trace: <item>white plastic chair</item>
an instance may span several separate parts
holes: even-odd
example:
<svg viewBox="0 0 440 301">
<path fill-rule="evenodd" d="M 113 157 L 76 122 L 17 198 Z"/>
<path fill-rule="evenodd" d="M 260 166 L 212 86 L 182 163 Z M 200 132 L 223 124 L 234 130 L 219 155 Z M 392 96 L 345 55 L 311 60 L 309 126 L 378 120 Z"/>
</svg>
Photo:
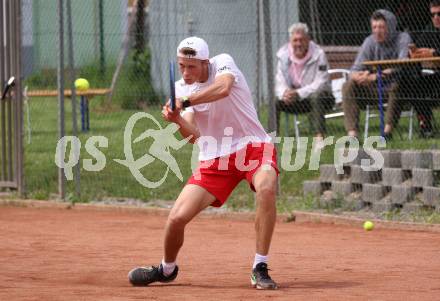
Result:
<svg viewBox="0 0 440 301">
<path fill-rule="evenodd" d="M 336 78 L 332 80 L 331 81 L 332 91 L 333 97 L 334 95 L 336 105 L 338 105 L 342 103 L 342 89 L 343 85 L 348 79 L 350 71 L 346 69 L 329 69 L 328 72 L 330 75 L 337 74 L 341 74 L 341 77 Z"/>
</svg>

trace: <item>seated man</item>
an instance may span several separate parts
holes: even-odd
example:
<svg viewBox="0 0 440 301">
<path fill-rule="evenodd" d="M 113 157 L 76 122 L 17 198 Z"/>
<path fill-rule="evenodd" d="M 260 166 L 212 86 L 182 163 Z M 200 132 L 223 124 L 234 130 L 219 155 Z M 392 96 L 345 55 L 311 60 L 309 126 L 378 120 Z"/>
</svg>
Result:
<svg viewBox="0 0 440 301">
<path fill-rule="evenodd" d="M 322 140 L 325 133 L 325 111 L 332 108 L 334 104 L 334 99 L 331 93 L 331 89 L 328 72 L 328 62 L 324 51 L 317 44 L 310 40 L 307 25 L 302 23 L 296 23 L 289 27 L 290 38 L 290 42 L 281 47 L 277 53 L 278 60 L 276 77 L 275 92 L 278 99 L 276 106 L 277 116 L 277 133 L 279 128 L 280 111 L 295 113 L 304 113 L 311 112 L 312 116 L 313 125 L 316 137 Z"/>
<path fill-rule="evenodd" d="M 345 119 L 345 127 L 349 136 L 357 137 L 359 128 L 359 109 L 370 103 L 378 104 L 377 82 L 376 73 L 362 64 L 366 61 L 375 60 L 398 59 L 408 58 L 408 46 L 411 42 L 410 36 L 406 33 L 396 31 L 397 23 L 395 15 L 386 10 L 376 10 L 371 17 L 371 22 L 372 34 L 365 39 L 357 56 L 354 64 L 351 69 L 350 79 L 346 83 L 343 88 L 343 104 Z M 396 77 L 397 74 L 396 69 L 385 69 L 383 73 L 385 93 L 388 99 L 384 132 L 386 138 L 390 138 L 392 129 L 398 119 L 398 109 L 395 103 Z"/>
<path fill-rule="evenodd" d="M 418 116 L 420 127 L 420 133 L 423 138 L 430 138 L 433 134 L 433 120 L 432 107 L 438 104 L 440 97 L 440 66 L 437 64 L 433 64 L 432 68 L 433 74 L 420 74 L 416 77 L 402 79 L 401 89 L 402 98 L 408 98 L 415 109 Z M 410 50 L 410 58 L 421 58 L 436 57 L 440 56 L 440 0 L 432 0 L 430 4 L 430 10 L 432 21 L 423 32 L 415 37 L 416 43 L 415 47 Z"/>
</svg>

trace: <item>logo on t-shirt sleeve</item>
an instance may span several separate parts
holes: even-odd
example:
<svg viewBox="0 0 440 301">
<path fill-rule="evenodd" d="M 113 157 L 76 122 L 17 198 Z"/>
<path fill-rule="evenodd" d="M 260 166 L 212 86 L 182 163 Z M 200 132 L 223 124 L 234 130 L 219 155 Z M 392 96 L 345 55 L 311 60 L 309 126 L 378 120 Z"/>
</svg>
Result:
<svg viewBox="0 0 440 301">
<path fill-rule="evenodd" d="M 226 65 L 224 66 L 223 66 L 217 69 L 217 73 L 221 73 L 226 71 L 230 71 L 232 69 L 228 66 Z"/>
</svg>

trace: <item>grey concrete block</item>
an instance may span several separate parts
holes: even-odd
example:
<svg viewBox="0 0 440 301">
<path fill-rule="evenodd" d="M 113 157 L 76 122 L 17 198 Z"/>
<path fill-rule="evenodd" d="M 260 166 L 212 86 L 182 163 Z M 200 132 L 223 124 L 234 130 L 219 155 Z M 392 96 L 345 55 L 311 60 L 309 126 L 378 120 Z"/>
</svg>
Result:
<svg viewBox="0 0 440 301">
<path fill-rule="evenodd" d="M 383 167 L 390 168 L 399 168 L 402 166 L 401 157 L 401 152 L 396 150 L 381 150 L 380 152 L 382 155 L 384 159 L 384 163 Z"/>
<path fill-rule="evenodd" d="M 346 148 L 343 150 L 344 156 L 348 156 L 346 155 L 350 152 L 357 152 L 357 154 L 355 158 L 350 162 L 344 163 L 345 166 L 360 165 L 362 159 L 368 159 L 369 157 L 362 147 L 360 147 L 356 150 L 355 148 Z"/>
<path fill-rule="evenodd" d="M 361 146 L 358 151 L 358 155 L 357 156 L 353 162 L 354 165 L 361 165 L 363 159 L 371 159 L 371 158 L 365 151 Z"/>
<path fill-rule="evenodd" d="M 367 184 L 363 184 L 362 191 L 362 200 L 365 202 L 373 203 L 378 201 L 382 199 L 384 197 L 385 193 L 385 187 L 379 184 L 371 184 L 365 183 Z"/>
<path fill-rule="evenodd" d="M 393 205 L 390 199 L 382 199 L 382 200 L 375 202 L 372 205 L 372 210 L 375 212 L 382 212 L 389 211 L 393 209 Z"/>
<path fill-rule="evenodd" d="M 320 196 L 322 192 L 321 187 L 321 183 L 320 181 L 316 181 L 312 180 L 310 181 L 304 181 L 303 184 L 303 192 L 304 196 L 311 195 L 316 196 Z"/>
<path fill-rule="evenodd" d="M 436 150 L 434 151 L 432 151 L 433 170 L 438 171 L 440 171 L 440 151 Z"/>
<path fill-rule="evenodd" d="M 338 174 L 339 180 L 340 180 L 343 181 L 341 180 L 348 181 L 350 179 L 351 173 L 351 166 L 343 166 L 343 169 L 344 173 L 342 174 Z"/>
<path fill-rule="evenodd" d="M 331 190 L 332 190 L 334 194 L 342 196 L 344 196 L 344 197 L 348 195 L 352 192 L 352 186 L 351 182 L 345 181 L 333 181 L 331 185 Z"/>
<path fill-rule="evenodd" d="M 391 193 L 391 200 L 392 204 L 400 204 L 402 205 L 413 200 L 415 194 L 415 190 L 412 186 L 406 185 L 394 185 L 396 186 L 392 186 Z"/>
<path fill-rule="evenodd" d="M 362 168 L 359 166 L 353 166 L 355 165 L 351 166 L 351 182 L 357 184 L 361 184 L 363 183 L 362 172 Z"/>
<path fill-rule="evenodd" d="M 382 171 L 382 184 L 385 186 L 389 186 L 398 185 L 405 181 L 407 177 L 406 178 L 406 174 L 402 169 L 398 168 L 383 168 Z"/>
<path fill-rule="evenodd" d="M 423 208 L 423 204 L 417 201 L 412 201 L 414 202 L 405 203 L 403 206 L 402 211 L 406 213 L 414 213 L 419 211 Z"/>
<path fill-rule="evenodd" d="M 429 206 L 440 207 L 440 188 L 438 187 L 423 187 L 423 191 L 422 200 L 424 204 Z"/>
<path fill-rule="evenodd" d="M 412 151 L 408 150 L 406 151 L 402 151 L 401 164 L 402 162 L 402 169 L 407 170 L 411 170 L 415 168 L 428 168 L 426 169 L 432 168 L 432 152 L 428 151 Z"/>
<path fill-rule="evenodd" d="M 416 168 L 412 170 L 412 183 L 414 187 L 416 187 L 433 186 L 434 182 L 433 170 L 429 169 L 424 169 Z"/>
<path fill-rule="evenodd" d="M 353 165 L 352 167 L 351 165 L 351 182 L 355 184 L 374 183 L 375 183 L 381 180 L 381 175 L 380 171 L 367 171 L 363 170 L 361 166 L 357 166 Z"/>
<path fill-rule="evenodd" d="M 366 173 L 366 177 L 368 180 L 369 181 L 364 183 L 375 183 L 380 182 L 382 178 L 381 174 L 381 170 L 377 170 L 379 171 L 363 171 Z"/>
<path fill-rule="evenodd" d="M 335 181 L 339 179 L 339 175 L 337 174 L 336 167 L 332 164 L 324 164 L 320 165 L 320 175 L 319 180 L 322 182 L 330 182 Z"/>
<path fill-rule="evenodd" d="M 352 183 L 352 191 L 358 193 L 361 197 L 362 189 L 362 184 L 356 184 Z"/>
</svg>

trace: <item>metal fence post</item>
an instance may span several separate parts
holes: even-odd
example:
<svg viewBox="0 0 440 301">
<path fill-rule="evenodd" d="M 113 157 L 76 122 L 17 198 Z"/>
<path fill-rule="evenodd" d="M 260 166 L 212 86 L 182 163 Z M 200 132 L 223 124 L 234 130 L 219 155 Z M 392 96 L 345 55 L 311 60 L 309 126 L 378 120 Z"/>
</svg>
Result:
<svg viewBox="0 0 440 301">
<path fill-rule="evenodd" d="M 263 0 L 263 9 L 264 31 L 265 51 L 267 76 L 268 98 L 269 109 L 268 124 L 268 131 L 272 132 L 276 130 L 276 112 L 274 94 L 274 76 L 272 54 L 272 39 L 270 11 L 270 0 Z"/>
<path fill-rule="evenodd" d="M 78 133 L 77 116 L 77 112 L 76 91 L 74 83 L 75 79 L 74 49 L 73 41 L 72 24 L 71 0 L 67 0 L 66 5 L 68 32 L 68 49 L 69 69 L 70 73 L 71 89 L 72 93 L 71 95 L 72 117 L 72 126 L 73 136 L 77 137 Z M 78 199 L 80 196 L 80 166 L 79 161 L 74 167 L 73 171 L 74 175 L 75 195 Z"/>
<path fill-rule="evenodd" d="M 64 104 L 64 19 L 63 0 L 58 0 L 58 32 L 59 36 L 58 45 L 59 50 L 57 74 L 58 102 L 58 121 L 59 139 L 63 138 L 65 134 L 64 113 L 65 115 Z M 65 199 L 65 181 L 64 172 L 63 168 L 58 168 L 58 190 L 60 198 L 63 200 Z M 63 160 L 63 154 L 64 153 L 60 152 L 61 160 Z M 65 149 L 64 146 L 60 149 Z"/>
<path fill-rule="evenodd" d="M 0 116 L 1 124 L 0 122 L 1 133 L 0 131 L 1 139 L 1 155 L 0 159 L 1 161 L 0 180 L 6 180 L 7 165 L 6 160 L 7 160 L 6 155 L 6 115 L 5 110 L 6 106 L 4 100 L 0 104 Z M 4 34 L 5 29 L 3 20 L 5 20 L 5 16 L 7 12 L 4 9 L 3 0 L 0 0 L 0 20 L 2 20 L 0 23 L 0 83 L 2 87 L 5 82 L 6 74 L 5 75 L 6 70 L 5 65 L 6 59 L 5 54 L 5 50 L 3 45 L 5 45 L 5 38 Z"/>
<path fill-rule="evenodd" d="M 23 140 L 24 133 L 23 130 L 23 106 L 21 77 L 21 67 L 22 43 L 21 39 L 22 35 L 21 24 L 21 0 L 13 1 L 14 21 L 15 32 L 14 45 L 11 46 L 16 49 L 13 50 L 14 56 L 14 76 L 16 77 L 15 90 L 16 92 L 14 97 L 15 117 L 14 119 L 15 123 L 15 170 L 17 182 L 17 189 L 19 197 L 24 197 L 25 191 L 24 181 L 23 164 L 24 157 Z"/>
</svg>

